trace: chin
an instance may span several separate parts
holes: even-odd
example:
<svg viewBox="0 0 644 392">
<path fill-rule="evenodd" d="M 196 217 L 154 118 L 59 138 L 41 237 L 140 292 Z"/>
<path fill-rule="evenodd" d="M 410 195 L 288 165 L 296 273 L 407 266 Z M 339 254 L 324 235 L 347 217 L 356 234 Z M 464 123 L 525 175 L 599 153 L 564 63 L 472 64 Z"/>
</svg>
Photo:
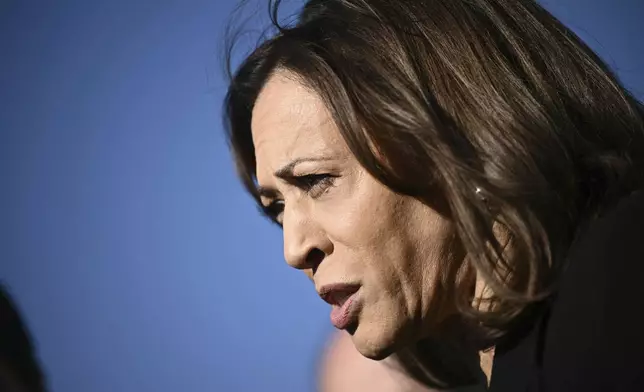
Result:
<svg viewBox="0 0 644 392">
<path fill-rule="evenodd" d="M 385 359 L 397 351 L 402 345 L 400 329 L 394 328 L 389 328 L 382 322 L 378 323 L 361 323 L 348 331 L 350 333 L 352 341 L 357 351 L 362 355 L 367 358 L 378 361 Z"/>
</svg>

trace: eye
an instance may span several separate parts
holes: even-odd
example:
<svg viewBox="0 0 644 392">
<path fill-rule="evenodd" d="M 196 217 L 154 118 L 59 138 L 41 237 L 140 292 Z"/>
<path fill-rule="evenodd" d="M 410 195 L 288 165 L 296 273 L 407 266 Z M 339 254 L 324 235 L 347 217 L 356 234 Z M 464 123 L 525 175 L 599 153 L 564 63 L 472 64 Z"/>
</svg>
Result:
<svg viewBox="0 0 644 392">
<path fill-rule="evenodd" d="M 280 222 L 280 218 L 284 210 L 284 201 L 279 199 L 274 199 L 267 205 L 259 205 L 260 212 L 267 217 L 274 223 L 281 227 L 282 223 Z"/>
<path fill-rule="evenodd" d="M 297 186 L 308 194 L 313 198 L 319 197 L 325 193 L 330 187 L 334 185 L 335 179 L 338 177 L 325 173 L 323 174 L 312 174 L 294 177 L 293 181 Z"/>
<path fill-rule="evenodd" d="M 337 176 L 325 173 L 326 174 L 313 174 L 298 176 L 291 176 L 287 181 L 292 185 L 300 189 L 312 198 L 314 199 L 322 196 L 329 188 L 333 186 Z M 281 217 L 284 211 L 285 205 L 285 201 L 276 197 L 271 200 L 269 204 L 259 206 L 260 212 L 267 217 L 274 223 L 281 227 L 282 226 Z"/>
</svg>

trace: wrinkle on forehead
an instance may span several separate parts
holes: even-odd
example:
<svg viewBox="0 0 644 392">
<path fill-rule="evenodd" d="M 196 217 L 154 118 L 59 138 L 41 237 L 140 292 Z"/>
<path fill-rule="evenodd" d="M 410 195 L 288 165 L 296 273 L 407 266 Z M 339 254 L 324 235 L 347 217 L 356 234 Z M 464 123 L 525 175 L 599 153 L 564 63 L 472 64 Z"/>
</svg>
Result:
<svg viewBox="0 0 644 392">
<path fill-rule="evenodd" d="M 281 72 L 270 77 L 264 88 L 260 93 L 253 111 L 251 127 L 257 161 L 258 177 L 261 168 L 273 171 L 291 160 L 305 156 L 318 156 L 330 153 L 337 155 L 340 149 L 345 145 L 328 111 L 319 97 L 306 86 L 288 74 Z"/>
</svg>

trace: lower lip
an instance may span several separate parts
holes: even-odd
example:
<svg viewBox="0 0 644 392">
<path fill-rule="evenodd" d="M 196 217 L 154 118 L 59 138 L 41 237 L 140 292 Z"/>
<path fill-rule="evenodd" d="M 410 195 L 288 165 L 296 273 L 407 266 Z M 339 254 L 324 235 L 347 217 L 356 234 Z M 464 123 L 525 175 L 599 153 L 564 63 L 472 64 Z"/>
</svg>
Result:
<svg viewBox="0 0 644 392">
<path fill-rule="evenodd" d="M 332 324 L 338 329 L 342 330 L 347 328 L 357 317 L 358 306 L 356 301 L 357 297 L 357 293 L 355 293 L 346 300 L 342 306 L 333 305 L 332 310 L 330 316 Z"/>
</svg>

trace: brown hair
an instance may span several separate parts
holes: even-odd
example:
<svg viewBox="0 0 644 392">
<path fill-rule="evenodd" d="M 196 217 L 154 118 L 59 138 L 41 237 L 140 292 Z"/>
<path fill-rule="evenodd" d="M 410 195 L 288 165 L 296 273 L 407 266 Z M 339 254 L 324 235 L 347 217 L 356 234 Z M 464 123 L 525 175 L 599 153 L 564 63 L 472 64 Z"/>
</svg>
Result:
<svg viewBox="0 0 644 392">
<path fill-rule="evenodd" d="M 471 290 L 454 286 L 454 298 L 463 315 L 481 325 L 487 346 L 509 329 L 512 321 L 552 291 L 568 251 L 581 227 L 620 197 L 644 185 L 644 109 L 593 51 L 540 5 L 531 0 L 308 0 L 295 25 L 281 26 L 277 19 L 280 0 L 271 1 L 273 23 L 278 31 L 249 55 L 233 75 L 225 102 L 226 128 L 239 173 L 248 191 L 257 198 L 254 153 L 250 127 L 253 104 L 268 78 L 279 68 L 294 73 L 323 99 L 349 148 L 361 164 L 376 179 L 393 190 L 430 203 L 439 193 L 456 225 L 471 266 L 484 277 L 494 293 L 491 310 L 482 312 L 471 306 Z M 435 385 L 458 384 L 463 374 L 431 365 Z M 511 258 L 492 229 L 495 222 L 508 234 L 512 252 Z"/>
</svg>

